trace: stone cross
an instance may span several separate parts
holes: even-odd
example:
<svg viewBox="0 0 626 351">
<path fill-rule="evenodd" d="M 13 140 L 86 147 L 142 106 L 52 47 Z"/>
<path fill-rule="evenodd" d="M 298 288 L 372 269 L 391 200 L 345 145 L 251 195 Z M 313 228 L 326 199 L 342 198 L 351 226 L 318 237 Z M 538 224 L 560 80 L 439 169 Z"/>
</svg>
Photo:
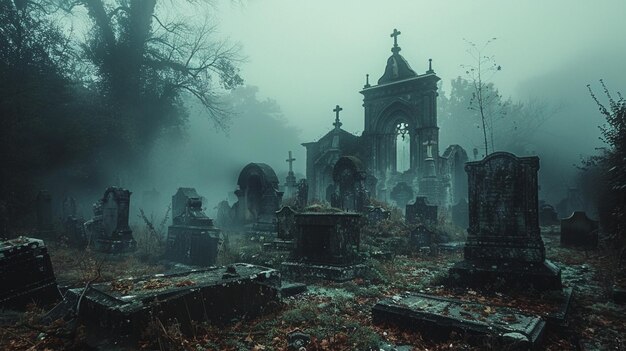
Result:
<svg viewBox="0 0 626 351">
<path fill-rule="evenodd" d="M 292 157 L 292 151 L 289 151 L 288 154 L 288 160 L 287 158 L 286 162 L 289 163 L 289 172 L 292 173 L 292 164 L 296 159 Z"/>
<path fill-rule="evenodd" d="M 398 46 L 397 41 L 397 37 L 402 33 L 396 29 L 394 29 L 393 33 L 389 36 L 394 38 L 394 47 L 396 47 Z"/>
<path fill-rule="evenodd" d="M 339 119 L 339 112 L 343 110 L 339 105 L 336 105 L 335 109 L 332 110 L 336 113 L 336 116 L 335 123 L 333 124 L 337 129 L 341 127 L 342 124 Z"/>
</svg>

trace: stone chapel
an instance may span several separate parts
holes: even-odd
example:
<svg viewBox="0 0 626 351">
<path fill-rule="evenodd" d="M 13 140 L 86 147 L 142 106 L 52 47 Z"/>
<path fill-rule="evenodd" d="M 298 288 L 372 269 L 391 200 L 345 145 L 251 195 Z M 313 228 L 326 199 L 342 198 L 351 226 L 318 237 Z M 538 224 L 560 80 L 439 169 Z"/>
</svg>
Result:
<svg viewBox="0 0 626 351">
<path fill-rule="evenodd" d="M 307 150 L 306 175 L 309 186 L 308 201 L 323 200 L 330 202 L 337 190 L 332 170 L 341 157 L 348 157 L 356 162 L 355 169 L 361 169 L 359 176 L 369 197 L 390 203 L 394 202 L 392 194 L 411 189 L 416 194 L 426 196 L 431 204 L 446 205 L 455 204 L 467 196 L 467 180 L 463 167 L 468 158 L 464 149 L 457 145 L 450 146 L 440 156 L 439 133 L 437 118 L 438 77 L 432 67 L 432 62 L 429 58 L 428 69 L 419 75 L 400 54 L 401 49 L 398 42 L 399 31 L 395 29 L 391 35 L 394 41 L 384 72 L 375 85 L 370 85 L 368 74 L 362 91 L 364 111 L 364 129 L 360 136 L 344 131 L 339 116 L 342 107 L 336 105 L 334 128 L 317 141 L 302 144 Z"/>
</svg>

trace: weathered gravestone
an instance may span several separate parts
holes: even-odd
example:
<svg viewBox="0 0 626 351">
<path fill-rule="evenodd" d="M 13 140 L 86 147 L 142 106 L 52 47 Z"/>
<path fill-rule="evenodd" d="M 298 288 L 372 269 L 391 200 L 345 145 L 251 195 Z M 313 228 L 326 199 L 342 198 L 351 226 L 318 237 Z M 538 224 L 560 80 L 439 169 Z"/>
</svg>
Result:
<svg viewBox="0 0 626 351">
<path fill-rule="evenodd" d="M 278 239 L 286 241 L 294 239 L 295 221 L 295 215 L 298 213 L 288 206 L 283 206 L 280 210 L 276 212 L 277 226 L 277 235 Z"/>
<path fill-rule="evenodd" d="M 187 187 L 179 187 L 175 195 L 172 196 L 172 220 L 177 217 L 184 213 L 185 213 L 189 199 L 194 199 L 201 198 L 197 192 L 195 188 Z"/>
<path fill-rule="evenodd" d="M 261 223 L 260 232 L 275 225 L 275 213 L 279 208 L 283 196 L 283 192 L 279 191 L 279 181 L 273 169 L 268 165 L 264 163 L 250 163 L 243 168 L 239 175 L 237 183 L 238 189 L 234 192 L 238 199 L 233 208 L 235 211 L 235 220 L 238 225 L 242 225 L 254 223 Z"/>
<path fill-rule="evenodd" d="M 539 221 L 540 225 L 545 226 L 557 225 L 560 222 L 558 217 L 558 213 L 553 206 L 546 204 L 542 204 L 539 209 Z"/>
<path fill-rule="evenodd" d="M 319 278 L 340 281 L 350 280 L 362 274 L 366 268 L 363 264 L 358 264 L 358 254 L 360 243 L 360 233 L 363 222 L 361 214 L 341 212 L 306 212 L 295 214 L 295 246 L 288 261 L 282 263 L 281 271 L 284 276 L 295 278 Z"/>
<path fill-rule="evenodd" d="M 46 246 L 42 240 L 24 237 L 0 242 L 0 309 L 20 309 L 33 302 L 44 305 L 53 302 L 61 297 L 57 287 L 56 281 L 51 262 Z"/>
<path fill-rule="evenodd" d="M 36 199 L 36 207 L 37 229 L 37 235 L 40 237 L 47 237 L 49 238 L 55 236 L 53 219 L 52 202 L 52 197 L 50 193 L 46 190 L 42 190 L 37 193 Z"/>
<path fill-rule="evenodd" d="M 302 210 L 303 209 L 307 206 L 308 196 L 308 184 L 306 180 L 307 179 L 302 179 L 298 181 L 296 189 L 296 197 L 297 203 L 296 205 L 298 210 Z"/>
<path fill-rule="evenodd" d="M 412 247 L 417 249 L 429 247 L 433 245 L 436 235 L 437 234 L 424 225 L 418 225 L 416 228 L 412 229 L 409 235 L 409 243 Z"/>
<path fill-rule="evenodd" d="M 62 238 L 68 245 L 76 247 L 83 248 L 87 243 L 87 239 L 84 227 L 84 218 L 77 216 L 77 207 L 75 199 L 72 197 L 67 197 L 63 200 L 62 209 L 62 221 L 64 232 Z"/>
<path fill-rule="evenodd" d="M 427 200 L 426 196 L 417 196 L 415 202 L 412 204 L 406 204 L 406 222 L 410 224 L 416 224 L 433 225 L 437 223 L 437 219 L 438 207 L 434 205 L 430 205 Z"/>
<path fill-rule="evenodd" d="M 173 219 L 173 225 L 169 226 L 166 247 L 166 255 L 169 259 L 189 265 L 206 266 L 214 265 L 217 258 L 219 239 L 220 241 L 220 230 L 213 226 L 213 221 L 202 211 L 202 200 L 199 198 L 191 198 L 187 200 L 187 204 L 183 213 Z"/>
<path fill-rule="evenodd" d="M 96 251 L 108 253 L 122 253 L 131 252 L 136 250 L 136 242 L 132 235 L 132 231 L 129 226 L 129 214 L 130 198 L 131 192 L 125 189 L 117 187 L 109 187 L 105 192 L 103 198 L 98 201 L 94 206 L 94 218 L 84 224 L 90 240 Z"/>
<path fill-rule="evenodd" d="M 539 168 L 539 157 L 517 157 L 507 152 L 496 152 L 479 161 L 467 163 L 465 167 L 469 177 L 469 222 L 468 235 L 464 250 L 464 261 L 457 263 L 450 271 L 451 276 L 456 277 L 459 284 L 463 285 L 483 287 L 493 283 L 522 287 L 532 287 L 539 290 L 561 289 L 560 269 L 545 258 L 545 249 L 540 233 L 538 218 L 538 197 L 537 172 Z"/>
<path fill-rule="evenodd" d="M 414 197 L 414 192 L 412 187 L 405 182 L 398 182 L 391 192 L 390 197 L 395 203 L 397 207 L 401 209 L 406 207 L 407 203 Z"/>
<path fill-rule="evenodd" d="M 469 207 L 466 198 L 461 198 L 459 202 L 451 207 L 451 211 L 452 223 L 459 227 L 463 228 L 467 228 L 469 225 Z"/>
<path fill-rule="evenodd" d="M 561 231 L 560 242 L 562 246 L 570 246 L 581 247 L 596 248 L 598 244 L 598 231 L 599 225 L 598 221 L 595 221 L 588 218 L 585 212 L 580 211 L 576 211 L 569 217 L 561 220 Z"/>
<path fill-rule="evenodd" d="M 363 212 L 367 202 L 367 195 L 365 187 L 366 172 L 360 160 L 353 156 L 343 156 L 338 159 L 333 168 L 334 193 L 331 199 L 331 206 L 347 211 L 354 212 Z"/>
</svg>

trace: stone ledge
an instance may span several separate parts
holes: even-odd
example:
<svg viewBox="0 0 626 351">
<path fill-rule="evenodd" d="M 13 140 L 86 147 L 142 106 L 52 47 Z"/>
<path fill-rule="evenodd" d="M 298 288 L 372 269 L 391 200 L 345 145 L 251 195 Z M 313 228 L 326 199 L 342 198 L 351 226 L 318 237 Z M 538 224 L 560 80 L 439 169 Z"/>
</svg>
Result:
<svg viewBox="0 0 626 351">
<path fill-rule="evenodd" d="M 294 279 L 317 279 L 337 281 L 347 281 L 364 275 L 369 267 L 363 264 L 356 264 L 339 266 L 331 265 L 324 265 L 298 262 L 286 261 L 281 264 L 281 272 L 283 276 Z"/>
<path fill-rule="evenodd" d="M 539 291 L 554 290 L 559 290 L 562 288 L 561 277 L 561 270 L 549 260 L 536 263 L 510 261 L 506 262 L 484 261 L 473 261 L 465 260 L 456 263 L 449 271 L 452 280 L 455 285 L 477 288 L 483 288 L 487 285 L 499 285 L 503 288 L 516 288 L 520 289 L 533 288 Z"/>
</svg>

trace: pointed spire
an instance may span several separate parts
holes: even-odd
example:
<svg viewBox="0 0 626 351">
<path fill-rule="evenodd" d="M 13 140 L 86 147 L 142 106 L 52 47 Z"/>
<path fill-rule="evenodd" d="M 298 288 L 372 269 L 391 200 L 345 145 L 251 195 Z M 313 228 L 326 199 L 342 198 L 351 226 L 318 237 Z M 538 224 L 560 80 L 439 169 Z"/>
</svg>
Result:
<svg viewBox="0 0 626 351">
<path fill-rule="evenodd" d="M 368 88 L 372 85 L 369 84 L 369 74 L 366 74 L 366 82 L 364 86 L 364 88 Z"/>
</svg>

